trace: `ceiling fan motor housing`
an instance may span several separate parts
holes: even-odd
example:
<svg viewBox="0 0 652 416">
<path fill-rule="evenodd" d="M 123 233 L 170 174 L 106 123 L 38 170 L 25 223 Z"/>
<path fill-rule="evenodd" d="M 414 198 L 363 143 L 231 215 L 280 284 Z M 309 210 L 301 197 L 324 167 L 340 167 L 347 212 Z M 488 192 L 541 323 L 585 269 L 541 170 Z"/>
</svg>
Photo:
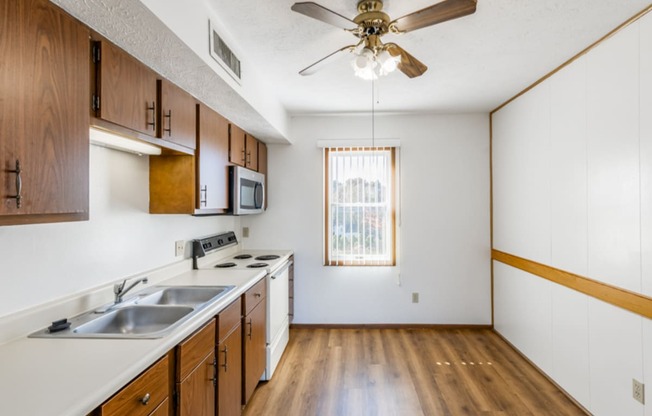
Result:
<svg viewBox="0 0 652 416">
<path fill-rule="evenodd" d="M 381 36 L 389 32 L 390 17 L 382 11 L 383 6 L 383 2 L 379 0 L 361 0 L 358 4 L 359 15 L 355 17 L 353 21 L 358 25 L 357 35 L 361 38 L 366 38 L 369 36 Z"/>
</svg>

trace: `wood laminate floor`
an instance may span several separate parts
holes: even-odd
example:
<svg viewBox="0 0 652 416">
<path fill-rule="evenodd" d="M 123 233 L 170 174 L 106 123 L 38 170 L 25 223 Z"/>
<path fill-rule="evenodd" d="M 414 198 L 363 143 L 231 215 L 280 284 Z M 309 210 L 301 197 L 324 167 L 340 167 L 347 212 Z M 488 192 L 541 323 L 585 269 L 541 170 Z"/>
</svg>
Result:
<svg viewBox="0 0 652 416">
<path fill-rule="evenodd" d="M 585 415 L 583 411 L 575 405 L 560 391 L 491 330 L 429 329 L 292 329 L 290 343 L 271 381 L 260 384 L 245 411 L 244 416 L 338 416 L 499 415 Z"/>
</svg>

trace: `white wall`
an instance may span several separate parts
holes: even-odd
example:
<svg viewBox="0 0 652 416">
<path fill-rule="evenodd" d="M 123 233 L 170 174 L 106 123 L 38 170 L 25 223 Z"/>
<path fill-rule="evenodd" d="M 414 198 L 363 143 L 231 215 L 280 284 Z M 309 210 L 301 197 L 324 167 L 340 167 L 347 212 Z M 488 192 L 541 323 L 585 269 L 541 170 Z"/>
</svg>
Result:
<svg viewBox="0 0 652 416">
<path fill-rule="evenodd" d="M 648 295 L 652 286 L 652 184 L 650 178 L 652 164 L 652 14 L 628 26 L 494 114 L 493 129 L 494 248 L 631 291 Z M 632 398 L 632 378 L 652 384 L 652 353 L 651 320 L 494 261 L 495 291 L 495 328 L 584 406 L 596 415 L 652 415 L 652 405 L 643 406 Z"/>
<path fill-rule="evenodd" d="M 323 267 L 323 219 L 322 215 L 323 191 L 322 151 L 315 142 L 320 139 L 368 139 L 372 133 L 370 116 L 308 116 L 291 119 L 292 146 L 269 145 L 269 208 L 266 214 L 242 219 L 242 225 L 250 227 L 250 238 L 242 240 L 247 248 L 288 247 L 296 252 L 295 323 L 340 323 L 344 324 L 387 323 L 491 324 L 490 287 L 489 160 L 488 115 L 437 115 L 403 116 L 376 116 L 376 135 L 380 138 L 396 138 L 401 140 L 400 158 L 401 196 L 398 267 L 392 268 Z M 420 304 L 411 303 L 412 292 L 420 292 Z"/>
<path fill-rule="evenodd" d="M 187 240 L 208 234 L 234 229 L 240 221 L 231 217 L 193 217 L 186 215 L 148 215 L 149 181 L 148 158 L 99 147 L 90 146 L 90 221 L 84 222 L 11 226 L 0 226 L 0 317 L 139 273 L 179 261 L 181 257 L 175 257 L 174 244 L 175 240 Z M 185 257 L 189 257 L 191 248 L 187 242 Z"/>
</svg>

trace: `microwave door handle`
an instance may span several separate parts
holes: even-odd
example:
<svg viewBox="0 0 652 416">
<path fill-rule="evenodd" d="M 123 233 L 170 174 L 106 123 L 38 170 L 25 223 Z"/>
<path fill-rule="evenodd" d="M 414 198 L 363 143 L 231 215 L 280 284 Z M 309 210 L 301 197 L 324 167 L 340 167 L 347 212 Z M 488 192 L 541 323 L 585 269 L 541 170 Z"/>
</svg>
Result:
<svg viewBox="0 0 652 416">
<path fill-rule="evenodd" d="M 264 190 L 263 186 L 260 182 L 256 182 L 254 189 L 254 204 L 256 209 L 262 208 L 263 207 L 264 199 Z M 260 192 L 257 191 L 260 189 Z"/>
</svg>

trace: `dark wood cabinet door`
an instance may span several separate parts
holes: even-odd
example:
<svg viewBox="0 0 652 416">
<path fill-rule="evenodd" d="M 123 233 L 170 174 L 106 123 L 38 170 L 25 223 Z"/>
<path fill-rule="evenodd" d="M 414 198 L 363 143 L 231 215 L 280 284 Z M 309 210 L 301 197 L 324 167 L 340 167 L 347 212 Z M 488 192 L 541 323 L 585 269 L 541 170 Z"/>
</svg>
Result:
<svg viewBox="0 0 652 416">
<path fill-rule="evenodd" d="M 0 163 L 0 224 L 13 224 L 88 219 L 89 138 L 89 109 L 90 83 L 88 67 L 89 58 L 89 29 L 46 0 L 0 0 Z M 20 205 L 15 197 L 20 191 Z"/>
<path fill-rule="evenodd" d="M 225 118 L 203 104 L 198 104 L 198 135 L 196 156 L 197 160 L 197 178 L 198 194 L 197 209 L 227 209 L 229 194 L 229 175 L 228 171 L 229 157 L 229 123 Z"/>
<path fill-rule="evenodd" d="M 241 416 L 242 408 L 241 402 L 242 396 L 242 343 L 241 326 L 238 324 L 234 331 L 227 336 L 224 341 L 217 345 L 217 375 L 218 383 L 217 400 L 218 416 Z"/>
<path fill-rule="evenodd" d="M 196 149 L 196 107 L 197 101 L 189 94 L 177 86 L 166 80 L 158 80 L 158 89 L 160 106 L 158 136 L 160 138 L 192 149 Z"/>
<path fill-rule="evenodd" d="M 213 349 L 196 368 L 177 386 L 178 396 L 177 416 L 215 416 L 216 390 L 216 386 L 214 382 L 216 369 L 215 365 L 215 352 Z"/>
<path fill-rule="evenodd" d="M 243 361 L 243 405 L 247 404 L 265 370 L 266 360 L 266 298 L 262 298 L 261 302 L 244 318 L 243 333 L 244 354 Z"/>
<path fill-rule="evenodd" d="M 236 125 L 230 123 L 229 148 L 229 162 L 241 166 L 246 166 L 246 152 L 245 148 L 246 144 L 246 133 Z"/>
<path fill-rule="evenodd" d="M 258 140 L 251 136 L 246 133 L 246 146 L 245 144 L 246 152 L 246 167 L 251 170 L 258 171 Z"/>
<path fill-rule="evenodd" d="M 143 64 L 122 50 L 108 42 L 98 42 L 94 45 L 100 48 L 97 79 L 100 103 L 96 116 L 102 119 L 144 134 L 154 137 L 157 131 L 157 75 Z"/>
<path fill-rule="evenodd" d="M 257 151 L 258 149 L 257 161 L 258 159 L 258 172 L 262 173 L 266 175 L 267 175 L 268 168 L 267 163 L 267 147 L 265 143 L 259 141 Z"/>
</svg>

